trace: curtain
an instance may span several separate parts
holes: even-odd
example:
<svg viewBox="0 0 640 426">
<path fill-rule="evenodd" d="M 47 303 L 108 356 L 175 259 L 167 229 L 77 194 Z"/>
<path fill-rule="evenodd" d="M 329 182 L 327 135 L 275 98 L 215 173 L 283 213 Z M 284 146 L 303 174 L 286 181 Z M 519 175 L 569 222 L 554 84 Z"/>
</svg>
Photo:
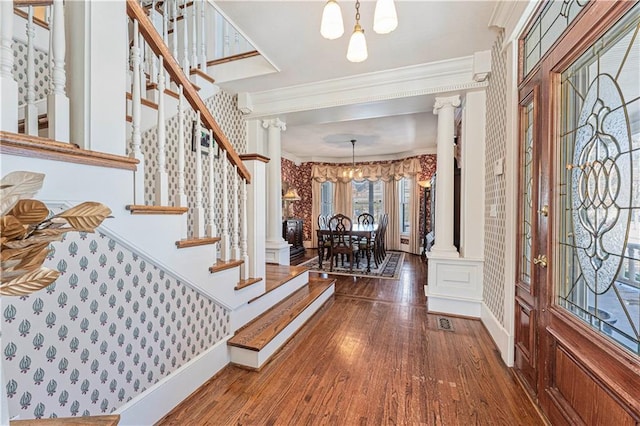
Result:
<svg viewBox="0 0 640 426">
<path fill-rule="evenodd" d="M 321 196 L 321 189 L 322 183 L 314 180 L 312 182 L 312 203 L 311 226 L 311 247 L 317 247 L 317 230 L 318 226 L 317 219 L 320 214 L 321 210 L 321 205 L 322 201 Z"/>
<path fill-rule="evenodd" d="M 394 180 L 385 182 L 384 188 L 384 207 L 389 219 L 386 232 L 386 246 L 388 250 L 400 250 L 400 233 L 399 228 L 400 224 L 399 215 L 399 199 L 398 182 Z"/>
<path fill-rule="evenodd" d="M 395 162 L 371 164 L 355 164 L 359 171 L 353 180 L 362 181 L 364 180 L 373 181 L 381 180 L 386 182 L 392 180 L 399 180 L 404 177 L 411 177 L 421 172 L 421 166 L 418 158 L 411 158 Z M 334 182 L 349 182 L 351 179 L 347 177 L 352 165 L 323 165 L 315 164 L 312 168 L 312 179 L 321 182 L 329 181 Z"/>
<path fill-rule="evenodd" d="M 418 184 L 417 174 L 411 178 L 411 187 L 412 185 L 411 195 L 409 201 L 409 211 L 410 213 L 409 218 L 410 222 L 409 233 L 409 251 L 414 254 L 420 254 L 420 244 L 421 242 L 419 229 L 420 193 L 421 188 Z"/>
<path fill-rule="evenodd" d="M 344 182 L 342 181 L 338 181 L 334 183 L 335 187 L 334 194 L 333 204 L 334 208 L 333 214 L 341 213 L 349 217 L 351 217 L 353 213 L 353 206 L 352 202 L 353 198 L 353 193 L 351 181 Z"/>
</svg>

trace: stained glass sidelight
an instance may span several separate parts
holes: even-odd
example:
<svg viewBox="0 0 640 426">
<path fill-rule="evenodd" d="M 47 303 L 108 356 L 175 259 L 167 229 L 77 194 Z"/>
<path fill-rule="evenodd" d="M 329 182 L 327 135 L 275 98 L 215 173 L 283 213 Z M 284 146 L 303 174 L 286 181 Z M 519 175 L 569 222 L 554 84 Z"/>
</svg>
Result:
<svg viewBox="0 0 640 426">
<path fill-rule="evenodd" d="M 533 133 L 534 129 L 533 122 L 534 112 L 533 101 L 522 107 L 522 119 L 523 127 L 521 139 L 520 165 L 521 171 L 521 175 L 520 190 L 522 194 L 521 216 L 520 261 L 519 270 L 520 282 L 530 286 L 531 283 L 531 263 L 532 241 L 532 208 L 533 202 L 532 198 L 533 172 L 533 149 L 534 137 Z"/>
<path fill-rule="evenodd" d="M 640 5 L 637 5 L 617 24 L 562 74 L 561 139 L 558 155 L 559 196 L 558 261 L 557 298 L 558 304 L 632 352 L 640 355 L 640 100 Z"/>
<path fill-rule="evenodd" d="M 524 77 L 528 74 L 539 61 L 583 8 L 588 4 L 588 0 L 549 0 L 543 7 L 524 40 Z"/>
</svg>

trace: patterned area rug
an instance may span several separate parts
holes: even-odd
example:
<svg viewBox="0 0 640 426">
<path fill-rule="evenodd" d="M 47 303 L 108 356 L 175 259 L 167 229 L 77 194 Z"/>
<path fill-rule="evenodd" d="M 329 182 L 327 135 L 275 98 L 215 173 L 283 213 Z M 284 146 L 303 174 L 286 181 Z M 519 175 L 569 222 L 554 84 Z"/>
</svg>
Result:
<svg viewBox="0 0 640 426">
<path fill-rule="evenodd" d="M 336 275 L 347 275 L 372 277 L 384 279 L 398 279 L 401 271 L 404 259 L 404 252 L 398 252 L 388 251 L 384 259 L 377 269 L 372 258 L 370 272 L 366 272 L 366 259 L 360 261 L 360 267 L 358 268 L 354 265 L 353 273 L 350 272 L 349 262 L 345 260 L 344 267 L 339 259 L 337 268 L 334 264 L 333 272 L 329 272 L 330 265 L 327 260 L 323 261 L 323 268 L 320 270 L 317 256 L 300 265 L 309 267 L 311 271 L 328 273 Z"/>
</svg>

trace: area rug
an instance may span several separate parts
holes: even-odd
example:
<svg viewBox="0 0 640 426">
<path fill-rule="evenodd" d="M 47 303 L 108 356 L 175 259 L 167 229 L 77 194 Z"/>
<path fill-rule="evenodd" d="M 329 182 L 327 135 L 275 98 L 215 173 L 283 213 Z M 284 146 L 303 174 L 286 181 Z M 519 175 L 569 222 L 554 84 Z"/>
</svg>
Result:
<svg viewBox="0 0 640 426">
<path fill-rule="evenodd" d="M 320 272 L 337 275 L 358 276 L 372 277 L 384 279 L 398 279 L 401 271 L 404 260 L 404 252 L 388 251 L 384 259 L 381 263 L 378 268 L 375 268 L 375 263 L 372 258 L 370 272 L 366 272 L 366 259 L 360 261 L 360 267 L 358 268 L 354 265 L 353 273 L 350 272 L 349 262 L 345 260 L 344 267 L 340 259 L 337 266 L 334 265 L 333 272 L 329 272 L 330 264 L 328 260 L 323 261 L 323 268 L 319 269 L 319 264 L 317 256 L 301 264 L 310 268 L 311 272 Z"/>
</svg>

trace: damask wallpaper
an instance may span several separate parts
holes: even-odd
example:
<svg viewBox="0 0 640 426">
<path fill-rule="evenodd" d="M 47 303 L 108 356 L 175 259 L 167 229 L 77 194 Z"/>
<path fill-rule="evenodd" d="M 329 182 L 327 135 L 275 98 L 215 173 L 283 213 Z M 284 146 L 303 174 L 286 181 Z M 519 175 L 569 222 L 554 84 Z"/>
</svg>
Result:
<svg viewBox="0 0 640 426">
<path fill-rule="evenodd" d="M 302 200 L 293 203 L 293 210 L 296 217 L 304 219 L 304 230 L 303 237 L 305 241 L 311 240 L 311 214 L 312 208 L 311 171 L 313 164 L 325 165 L 329 163 L 319 163 L 307 162 L 297 165 L 292 161 L 282 157 L 281 168 L 281 172 L 282 182 L 297 189 Z M 436 172 L 436 155 L 432 154 L 416 156 L 420 160 L 421 170 L 417 180 L 428 180 Z M 423 218 L 426 213 L 429 219 L 430 209 L 429 205 L 425 213 L 424 205 L 424 191 L 421 191 L 420 200 L 420 235 L 423 235 Z M 356 164 L 381 164 L 388 163 L 388 161 L 378 161 L 374 162 L 364 162 Z"/>
<path fill-rule="evenodd" d="M 89 415 L 111 413 L 221 340 L 229 331 L 229 312 L 105 234 L 68 233 L 62 242 L 56 243 L 44 265 L 61 272 L 60 278 L 45 289 L 25 297 L 2 297 L 2 362 L 11 417 L 19 414 L 21 419 Z"/>
</svg>

